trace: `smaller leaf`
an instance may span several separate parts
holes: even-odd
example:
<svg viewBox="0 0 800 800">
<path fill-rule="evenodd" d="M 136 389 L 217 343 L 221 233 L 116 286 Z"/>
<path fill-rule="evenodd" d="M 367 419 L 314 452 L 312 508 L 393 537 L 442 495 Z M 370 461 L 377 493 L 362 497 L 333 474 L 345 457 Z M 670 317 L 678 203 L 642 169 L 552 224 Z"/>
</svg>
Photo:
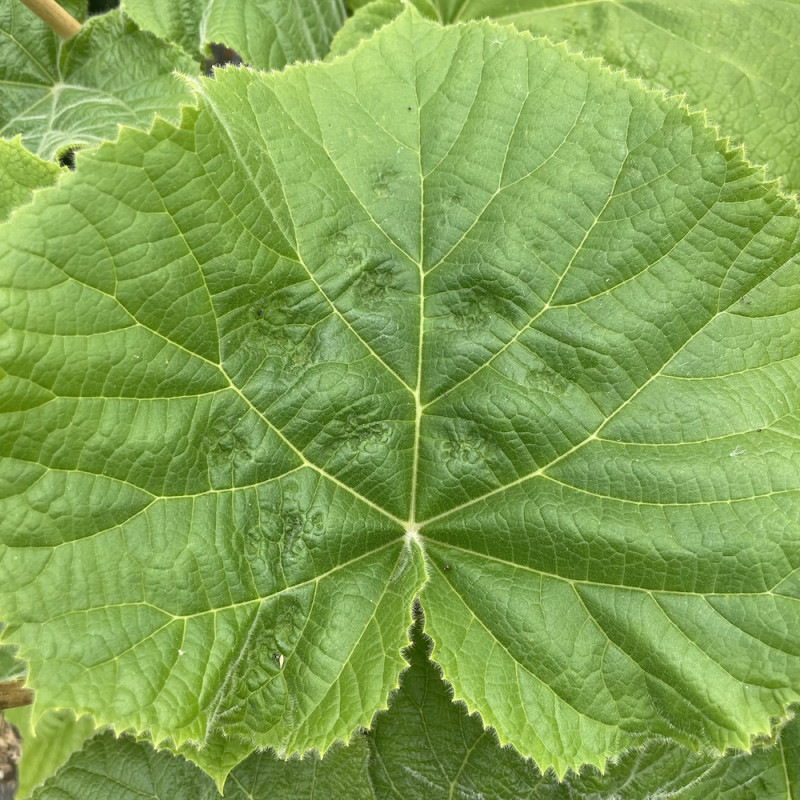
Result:
<svg viewBox="0 0 800 800">
<path fill-rule="evenodd" d="M 322 759 L 317 753 L 306 754 L 302 759 L 294 758 L 284 761 L 275 756 L 271 751 L 255 754 L 234 770 L 225 786 L 225 800 L 246 800 L 271 797 L 302 800 L 316 798 L 359 800 L 371 800 L 375 797 L 367 773 L 368 746 L 362 734 L 356 733 L 349 745 L 338 743 L 328 750 Z"/>
<path fill-rule="evenodd" d="M 62 768 L 34 793 L 34 800 L 98 800 L 112 797 L 116 800 L 139 800 L 142 796 L 155 800 L 210 800 L 219 796 L 212 780 L 183 757 L 156 750 L 147 742 L 124 737 L 117 739 L 108 731 L 89 741 Z M 235 769 L 225 783 L 225 800 L 251 800 L 255 798 L 280 797 L 289 800 L 320 798 L 359 800 L 374 800 L 367 772 L 368 747 L 364 736 L 357 733 L 351 744 L 336 743 L 322 759 L 317 753 L 309 753 L 305 757 L 282 760 L 271 751 L 256 753 Z"/>
<path fill-rule="evenodd" d="M 27 671 L 26 663 L 16 657 L 17 647 L 9 645 L 0 645 L 0 683 L 11 681 L 18 680 L 24 677 Z M 0 632 L 1 634 L 5 626 L 0 622 Z"/>
<path fill-rule="evenodd" d="M 167 3 L 156 0 L 124 0 L 123 8 L 143 28 L 165 39 L 179 43 L 186 51 L 202 59 L 207 57 L 209 43 L 222 43 L 231 48 L 250 64 L 261 69 L 279 69 L 290 63 L 322 58 L 327 52 L 331 39 L 344 20 L 344 10 L 341 0 L 305 0 L 299 3 L 292 0 L 214 0 L 183 0 Z"/>
<path fill-rule="evenodd" d="M 404 0 L 374 0 L 357 9 L 353 15 L 347 19 L 332 41 L 328 60 L 345 54 L 354 48 L 362 41 L 390 22 L 401 13 L 405 5 Z M 424 2 L 420 2 L 420 11 L 425 14 Z M 435 20 L 436 14 L 426 14 Z"/>
<path fill-rule="evenodd" d="M 50 709 L 41 716 L 35 726 L 32 723 L 32 706 L 8 710 L 5 714 L 7 720 L 18 727 L 23 740 L 22 757 L 19 766 L 19 788 L 15 800 L 22 800 L 29 797 L 34 788 L 44 781 L 64 764 L 74 752 L 82 747 L 85 741 L 93 735 L 95 727 L 91 718 L 87 716 L 76 719 L 74 713 L 68 709 Z"/>
<path fill-rule="evenodd" d="M 500 748 L 493 731 L 485 729 L 478 714 L 469 715 L 462 704 L 452 703 L 452 691 L 428 657 L 431 649 L 430 641 L 423 636 L 419 618 L 412 629 L 412 645 L 407 654 L 411 666 L 402 674 L 401 687 L 391 698 L 388 711 L 379 713 L 368 736 L 370 744 L 370 777 L 378 798 L 434 800 L 459 797 L 514 798 L 554 798 L 569 796 L 550 770 L 543 775 L 532 761 L 524 759 L 510 747 Z"/>
<path fill-rule="evenodd" d="M 176 121 L 180 104 L 192 103 L 192 94 L 184 82 L 174 74 L 175 70 L 197 74 L 197 65 L 181 50 L 137 29 L 133 22 L 118 11 L 91 18 L 74 38 L 64 43 L 40 20 L 19 3 L 4 3 L 0 9 L 0 33 L 14 44 L 0 64 L 0 136 L 22 135 L 22 144 L 43 158 L 49 159 L 71 147 L 96 144 L 103 140 L 116 138 L 118 126 L 149 127 L 155 114 Z M 80 4 L 73 4 L 68 8 L 81 18 Z"/>
<path fill-rule="evenodd" d="M 111 732 L 104 732 L 88 741 L 81 751 L 76 752 L 62 768 L 35 791 L 32 797 L 37 800 L 140 800 L 143 796 L 154 800 L 215 800 L 219 795 L 211 779 L 200 770 L 185 760 L 165 752 L 156 752 L 149 744 L 124 737 L 117 740 Z"/>
<path fill-rule="evenodd" d="M 452 691 L 429 658 L 431 646 L 418 619 L 412 630 L 412 645 L 407 654 L 411 667 L 402 675 L 400 688 L 390 699 L 388 710 L 378 714 L 368 735 L 370 749 L 369 772 L 376 797 L 397 800 L 443 800 L 451 798 L 492 798 L 496 800 L 584 800 L 657 800 L 707 800 L 714 797 L 729 800 L 792 800 L 800 789 L 800 719 L 793 719 L 777 732 L 776 741 L 753 747 L 752 754 L 733 750 L 723 757 L 694 752 L 668 739 L 654 739 L 608 763 L 604 772 L 588 765 L 578 773 L 569 770 L 562 783 L 557 781 L 551 769 L 542 774 L 533 761 L 522 758 L 512 747 L 498 747 L 494 731 L 485 729 L 478 714 L 469 715 L 462 704 L 452 703 Z"/>
<path fill-rule="evenodd" d="M 49 161 L 44 161 L 28 151 L 21 143 L 20 136 L 10 141 L 0 138 L 0 222 L 5 221 L 14 209 L 29 202 L 35 189 L 51 185 L 56 181 L 61 171 L 57 165 Z"/>
</svg>

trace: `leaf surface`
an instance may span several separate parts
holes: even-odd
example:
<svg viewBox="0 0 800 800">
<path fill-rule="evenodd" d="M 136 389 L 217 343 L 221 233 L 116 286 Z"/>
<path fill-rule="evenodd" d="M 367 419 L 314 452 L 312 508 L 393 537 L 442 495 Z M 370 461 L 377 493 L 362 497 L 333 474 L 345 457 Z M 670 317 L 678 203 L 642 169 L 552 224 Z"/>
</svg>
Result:
<svg viewBox="0 0 800 800">
<path fill-rule="evenodd" d="M 492 798 L 496 800 L 614 800 L 629 798 L 637 800 L 706 800 L 713 797 L 728 800 L 792 800 L 800 787 L 798 720 L 793 720 L 782 728 L 774 744 L 755 745 L 751 754 L 732 750 L 720 759 L 710 753 L 697 753 L 666 739 L 651 740 L 605 765 L 603 773 L 592 766 L 569 772 L 560 783 L 551 770 L 543 775 L 533 762 L 524 759 L 512 749 L 499 747 L 493 732 L 484 728 L 478 715 L 469 715 L 462 704 L 452 703 L 452 692 L 427 656 L 431 645 L 421 634 L 420 624 L 412 630 L 413 646 L 409 652 L 410 667 L 402 676 L 400 689 L 391 697 L 388 710 L 378 714 L 368 736 L 370 747 L 369 772 L 376 798 L 384 800 L 448 800 L 452 798 Z"/>
<path fill-rule="evenodd" d="M 49 159 L 71 147 L 96 144 L 103 140 L 116 138 L 119 125 L 149 127 L 155 114 L 177 121 L 179 104 L 192 102 L 192 96 L 185 83 L 173 74 L 174 70 L 196 74 L 197 65 L 179 49 L 137 29 L 129 19 L 117 11 L 91 18 L 76 36 L 65 43 L 28 9 L 18 2 L 5 2 L 0 7 L 0 39 L 5 41 L 4 57 L 0 63 L 0 136 L 9 138 L 21 133 L 23 146 L 45 159 Z M 79 19 L 85 16 L 86 3 L 72 2 L 64 5 Z"/>
<path fill-rule="evenodd" d="M 10 645 L 0 645 L 0 683 L 19 680 L 25 677 L 27 670 L 27 665 L 21 660 L 16 657 L 17 648 Z M 1 634 L 5 626 L 0 622 L 0 632 Z"/>
<path fill-rule="evenodd" d="M 279 69 L 293 62 L 320 59 L 327 53 L 331 40 L 344 21 L 345 13 L 342 0 L 205 0 L 181 0 L 165 3 L 154 0 L 124 0 L 123 7 L 142 29 L 149 30 L 163 38 L 180 44 L 189 52 L 206 58 L 209 43 L 223 43 L 237 52 L 247 63 L 262 69 Z"/>
<path fill-rule="evenodd" d="M 147 743 L 138 743 L 128 737 L 116 739 L 112 733 L 106 732 L 97 735 L 76 752 L 62 768 L 34 791 L 32 800 L 140 800 L 143 796 L 155 800 L 217 800 L 219 794 L 210 778 L 185 760 L 165 752 L 157 753 Z"/>
<path fill-rule="evenodd" d="M 34 800 L 104 800 L 109 797 L 119 800 L 138 800 L 143 797 L 159 800 L 214 800 L 220 795 L 209 777 L 181 757 L 165 752 L 156 752 L 147 742 L 136 742 L 129 737 L 116 738 L 109 732 L 99 734 L 71 757 L 68 763 L 33 793 Z M 366 740 L 361 736 L 348 746 L 337 744 L 321 760 L 316 753 L 284 762 L 269 752 L 254 754 L 232 773 L 225 786 L 224 797 L 228 800 L 251 800 L 269 797 L 280 797 L 302 800 L 324 797 L 372 800 L 374 796 L 367 775 L 368 750 Z"/>
<path fill-rule="evenodd" d="M 796 0 L 755 0 L 733 3 L 723 0 L 677 3 L 666 0 L 581 0 L 411 0 L 424 14 L 435 15 L 445 23 L 489 17 L 559 42 L 565 40 L 571 49 L 602 58 L 609 64 L 675 94 L 685 93 L 692 107 L 708 109 L 709 118 L 738 143 L 744 143 L 752 160 L 767 164 L 770 176 L 783 179 L 785 188 L 796 193 L 800 188 L 800 70 L 796 67 L 800 42 L 800 3 Z M 403 0 L 373 0 L 349 19 L 333 44 L 333 51 L 342 52 L 402 10 Z"/>
<path fill-rule="evenodd" d="M 30 796 L 33 790 L 66 763 L 74 752 L 80 751 L 85 741 L 93 736 L 95 727 L 90 717 L 86 717 L 76 720 L 74 714 L 68 709 L 50 709 L 43 714 L 35 726 L 31 722 L 31 706 L 7 710 L 5 714 L 6 719 L 17 727 L 21 735 L 23 744 L 22 757 L 19 763 L 19 786 L 15 800 L 24 800 Z"/>
<path fill-rule="evenodd" d="M 53 184 L 61 171 L 57 165 L 49 161 L 44 161 L 31 153 L 23 145 L 18 137 L 10 141 L 0 138 L 0 221 L 5 221 L 14 209 L 29 202 L 35 190 Z"/>
<path fill-rule="evenodd" d="M 446 30 L 409 12 L 345 58 L 268 75 L 229 69 L 198 85 L 199 109 L 185 109 L 180 128 L 162 122 L 78 158 L 78 168 L 1 229 L 6 421 L 0 432 L 3 486 L 0 614 L 12 624 L 7 639 L 21 645 L 41 706 L 64 705 L 180 745 L 224 733 L 284 753 L 327 747 L 369 722 L 397 681 L 414 596 L 420 594 L 437 660 L 459 699 L 542 768 L 595 763 L 658 734 L 719 749 L 745 746 L 800 696 L 798 497 L 798 219 L 796 206 L 682 106 L 545 41 L 484 22 Z"/>
<path fill-rule="evenodd" d="M 653 740 L 606 766 L 604 775 L 591 766 L 567 775 L 561 784 L 551 772 L 544 774 L 509 748 L 499 748 L 492 733 L 484 729 L 478 716 L 469 716 L 462 705 L 451 702 L 451 692 L 426 654 L 430 647 L 415 625 L 409 654 L 410 668 L 403 673 L 399 690 L 391 696 L 388 710 L 380 713 L 366 736 L 358 732 L 348 746 L 335 745 L 321 761 L 316 754 L 285 762 L 268 752 L 254 754 L 235 769 L 225 783 L 224 796 L 229 800 L 245 800 L 273 796 L 303 800 L 320 797 L 349 797 L 355 800 L 434 800 L 457 797 L 490 797 L 494 800 L 578 800 L 589 797 L 599 800 L 614 800 L 618 798 L 700 800 L 711 797 L 729 800 L 791 800 L 800 788 L 798 769 L 798 721 L 787 723 L 773 746 L 756 746 L 751 754 L 732 752 L 721 758 L 692 752 L 673 742 Z M 213 797 L 209 781 L 180 758 L 156 752 L 145 742 L 136 743 L 125 737 L 117 740 L 108 732 L 87 743 L 35 796 L 38 800 L 105 797 L 111 785 L 117 800 L 144 795 L 159 800 L 194 800 L 199 797 Z M 25 782 L 25 760 L 20 771 Z"/>
</svg>

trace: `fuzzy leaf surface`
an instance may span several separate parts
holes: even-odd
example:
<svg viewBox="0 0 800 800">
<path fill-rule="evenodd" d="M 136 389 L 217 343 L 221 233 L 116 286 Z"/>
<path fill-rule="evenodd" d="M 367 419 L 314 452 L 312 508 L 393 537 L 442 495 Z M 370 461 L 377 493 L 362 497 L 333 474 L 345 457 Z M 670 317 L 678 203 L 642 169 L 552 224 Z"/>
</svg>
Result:
<svg viewBox="0 0 800 800">
<path fill-rule="evenodd" d="M 167 752 L 156 753 L 149 744 L 124 737 L 117 740 L 111 732 L 104 732 L 88 741 L 81 750 L 77 751 L 61 769 L 35 790 L 32 796 L 33 800 L 137 800 L 145 796 L 154 800 L 217 800 L 220 796 L 211 779 L 193 765 Z"/>
<path fill-rule="evenodd" d="M 106 139 L 116 139 L 119 124 L 149 128 L 155 113 L 177 121 L 179 104 L 192 102 L 192 94 L 173 71 L 197 73 L 197 65 L 177 47 L 139 30 L 125 15 L 116 10 L 88 20 L 76 36 L 65 43 L 37 17 L 19 2 L 3 2 L 0 6 L 0 39 L 3 43 L 3 57 L 0 61 L 0 136 L 8 138 L 21 134 L 23 146 L 46 160 L 71 147 L 96 144 Z M 63 5 L 80 19 L 85 16 L 86 2 L 71 2 Z"/>
<path fill-rule="evenodd" d="M 669 0 L 581 0 L 411 0 L 423 14 L 434 15 L 446 23 L 487 17 L 559 41 L 588 56 L 599 56 L 612 66 L 624 69 L 631 75 L 676 94 L 685 93 L 692 108 L 706 108 L 710 119 L 737 143 L 745 143 L 751 160 L 767 164 L 770 176 L 782 179 L 787 190 L 800 192 L 800 70 L 797 65 L 800 48 L 800 2 L 796 0 L 750 0 L 733 3 L 723 0 L 676 3 Z M 405 0 L 375 0 L 360 7 L 335 39 L 333 49 L 338 52 L 356 45 L 357 41 L 401 11 Z"/>
<path fill-rule="evenodd" d="M 452 692 L 427 656 L 431 645 L 421 634 L 421 625 L 412 630 L 413 647 L 409 651 L 410 668 L 403 673 L 400 689 L 391 696 L 388 711 L 379 713 L 367 737 L 370 745 L 369 772 L 375 798 L 386 800 L 449 800 L 453 798 L 492 798 L 496 800 L 612 800 L 627 798 L 638 800 L 792 800 L 800 788 L 800 720 L 793 720 L 783 727 L 773 744 L 757 745 L 750 754 L 732 750 L 720 759 L 711 753 L 697 753 L 668 740 L 651 740 L 605 765 L 603 773 L 593 766 L 569 772 L 560 783 L 551 770 L 542 774 L 533 762 L 526 760 L 511 748 L 499 748 L 492 731 L 484 729 L 479 716 L 469 715 L 463 705 L 452 703 Z"/>
<path fill-rule="evenodd" d="M 248 64 L 263 69 L 279 69 L 293 62 L 320 59 L 327 53 L 331 40 L 344 21 L 345 12 L 342 0 L 204 0 L 178 0 L 166 4 L 157 0 L 123 0 L 123 7 L 142 29 L 151 31 L 164 39 L 177 42 L 189 52 L 201 57 L 207 57 L 209 43 L 222 43 L 236 51 Z"/>
<path fill-rule="evenodd" d="M 78 168 L 0 229 L 4 380 L 0 608 L 43 706 L 63 705 L 179 745 L 225 734 L 286 753 L 326 747 L 370 721 L 396 683 L 414 596 L 420 594 L 436 663 L 470 710 L 543 768 L 595 763 L 658 734 L 713 748 L 744 747 L 800 696 L 798 368 L 798 219 L 796 206 L 680 105 L 547 42 L 487 23 L 444 29 L 410 11 L 344 58 L 269 75 L 230 69 L 198 84 L 199 109 L 187 109 L 178 129 L 164 122 L 78 157 Z"/>
<path fill-rule="evenodd" d="M 115 738 L 112 733 L 102 733 L 86 743 L 61 769 L 33 793 L 33 800 L 105 800 L 111 796 L 116 800 L 138 800 L 143 797 L 159 800 L 216 800 L 220 795 L 210 778 L 192 764 L 165 751 L 157 752 L 146 742 L 137 742 L 128 737 Z M 367 774 L 368 747 L 363 735 L 348 746 L 337 744 L 321 759 L 315 754 L 284 761 L 269 752 L 253 754 L 230 775 L 224 789 L 225 800 L 252 800 L 256 798 L 281 797 L 293 800 L 313 800 L 317 798 L 350 798 L 354 800 L 375 800 Z"/>
<path fill-rule="evenodd" d="M 379 714 L 370 732 L 355 735 L 349 746 L 335 745 L 321 761 L 316 754 L 284 762 L 269 752 L 254 754 L 236 768 L 220 790 L 228 800 L 245 800 L 273 796 L 304 800 L 322 797 L 346 797 L 358 800 L 434 800 L 457 797 L 484 797 L 496 800 L 616 800 L 620 798 L 690 800 L 791 800 L 800 788 L 798 721 L 786 724 L 773 746 L 756 746 L 752 754 L 732 752 L 721 758 L 695 753 L 673 742 L 653 740 L 608 765 L 604 774 L 591 767 L 567 775 L 560 784 L 551 772 L 544 774 L 509 748 L 499 749 L 491 732 L 484 729 L 479 718 L 451 701 L 451 691 L 427 656 L 429 646 L 416 625 L 409 654 L 410 668 L 403 673 L 400 689 L 391 696 L 388 710 Z M 213 797 L 210 781 L 180 758 L 156 752 L 146 743 L 101 733 L 72 756 L 68 764 L 36 794 L 37 800 L 105 797 L 113 786 L 115 800 L 145 796 L 161 800 L 194 800 L 199 797 Z M 24 784 L 26 763 L 23 758 L 21 776 Z"/>
<path fill-rule="evenodd" d="M 14 209 L 29 202 L 35 190 L 53 184 L 61 171 L 57 165 L 50 161 L 42 160 L 23 147 L 19 137 L 9 141 L 0 138 L 0 221 L 5 221 Z"/>
<path fill-rule="evenodd" d="M 35 788 L 46 780 L 68 761 L 74 752 L 80 751 L 84 744 L 95 732 L 95 727 L 90 717 L 77 718 L 69 709 L 50 709 L 43 714 L 35 726 L 31 722 L 32 708 L 29 706 L 9 710 L 5 712 L 6 719 L 17 727 L 22 737 L 23 745 L 22 758 L 19 764 L 19 786 L 15 800 L 26 800 Z"/>
</svg>

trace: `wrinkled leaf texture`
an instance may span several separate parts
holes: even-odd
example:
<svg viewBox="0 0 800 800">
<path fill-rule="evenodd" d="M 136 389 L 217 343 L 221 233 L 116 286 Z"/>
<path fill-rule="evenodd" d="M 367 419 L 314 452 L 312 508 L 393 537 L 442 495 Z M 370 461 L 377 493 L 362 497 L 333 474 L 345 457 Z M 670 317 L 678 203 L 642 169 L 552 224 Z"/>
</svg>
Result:
<svg viewBox="0 0 800 800">
<path fill-rule="evenodd" d="M 87 20 L 79 33 L 65 43 L 24 5 L 6 0 L 0 6 L 0 40 L 3 44 L 0 62 L 0 136 L 8 138 L 21 135 L 24 147 L 45 159 L 50 159 L 73 147 L 98 144 L 103 140 L 116 138 L 119 125 L 149 127 L 155 114 L 177 121 L 179 104 L 192 102 L 191 92 L 174 71 L 197 73 L 197 66 L 181 49 L 140 30 L 122 13 L 115 11 Z M 61 4 L 81 21 L 86 15 L 86 0 L 69 0 Z"/>
<path fill-rule="evenodd" d="M 6 720 L 16 726 L 22 739 L 22 759 L 19 764 L 19 786 L 14 800 L 24 800 L 31 796 L 32 791 L 65 764 L 75 752 L 80 752 L 85 742 L 95 734 L 94 725 L 90 717 L 83 717 L 77 721 L 70 709 L 49 709 L 39 719 L 35 726 L 31 724 L 32 708 L 28 706 L 4 711 Z"/>
<path fill-rule="evenodd" d="M 250 65 L 264 69 L 279 69 L 290 63 L 321 58 L 327 53 L 331 40 L 344 21 L 345 12 L 342 0 L 178 0 L 166 3 L 155 0 L 123 0 L 123 7 L 142 29 L 151 31 L 165 39 L 177 42 L 195 56 L 207 57 L 209 43 L 222 43 L 233 49 Z"/>
<path fill-rule="evenodd" d="M 486 22 L 445 30 L 410 11 L 343 59 L 265 75 L 231 68 L 197 84 L 199 109 L 186 108 L 179 128 L 159 120 L 149 134 L 125 130 L 118 143 L 79 156 L 79 167 L 2 227 L 3 400 L 0 616 L 26 659 L 40 706 L 63 705 L 179 745 L 229 735 L 288 754 L 328 746 L 370 721 L 397 682 L 414 597 L 420 595 L 435 659 L 459 700 L 541 768 L 593 764 L 657 734 L 712 748 L 744 747 L 800 696 L 798 586 L 798 219 L 796 205 L 683 106 L 559 47 Z"/>
<path fill-rule="evenodd" d="M 705 800 L 709 798 L 791 800 L 800 788 L 800 726 L 795 719 L 782 728 L 774 744 L 755 747 L 752 754 L 732 752 L 721 758 L 695 753 L 668 740 L 652 740 L 607 766 L 604 775 L 592 767 L 568 773 L 560 784 L 550 770 L 544 774 L 509 748 L 499 748 L 491 732 L 484 729 L 479 718 L 452 701 L 450 690 L 426 655 L 429 647 L 421 634 L 421 625 L 414 625 L 409 653 L 410 669 L 404 672 L 400 689 L 391 696 L 388 710 L 378 714 L 370 731 L 356 733 L 347 747 L 335 746 L 321 759 L 313 753 L 284 763 L 270 753 L 255 753 L 230 773 L 223 790 L 225 798 L 350 798 L 354 800 L 446 800 L 453 798 L 514 798 L 518 800 L 618 800 L 625 797 L 640 800 Z M 82 800 L 112 796 L 117 800 L 146 796 L 161 800 L 190 800 L 216 796 L 210 780 L 179 758 L 156 752 L 148 745 L 103 733 L 72 756 L 67 766 L 49 780 L 35 796 L 35 800 Z"/>
<path fill-rule="evenodd" d="M 55 163 L 41 160 L 22 146 L 20 136 L 10 141 L 0 139 L 0 164 L 2 168 L 0 175 L 0 221 L 5 221 L 11 214 L 14 209 L 28 203 L 36 189 L 51 185 L 57 180 L 60 170 Z"/>
<path fill-rule="evenodd" d="M 589 56 L 600 56 L 609 64 L 674 93 L 686 93 L 691 107 L 707 108 L 710 119 L 740 143 L 744 142 L 752 159 L 766 164 L 772 177 L 780 177 L 789 191 L 800 191 L 800 70 L 797 66 L 800 49 L 800 2 L 796 0 L 749 0 L 733 3 L 726 0 L 705 0 L 677 3 L 667 0 L 580 0 L 410 0 L 421 12 L 445 22 L 491 17 L 498 22 L 512 23 L 519 29 L 547 36 Z M 359 9 L 333 41 L 332 51 L 342 52 L 398 14 L 406 0 L 374 0 Z"/>
</svg>

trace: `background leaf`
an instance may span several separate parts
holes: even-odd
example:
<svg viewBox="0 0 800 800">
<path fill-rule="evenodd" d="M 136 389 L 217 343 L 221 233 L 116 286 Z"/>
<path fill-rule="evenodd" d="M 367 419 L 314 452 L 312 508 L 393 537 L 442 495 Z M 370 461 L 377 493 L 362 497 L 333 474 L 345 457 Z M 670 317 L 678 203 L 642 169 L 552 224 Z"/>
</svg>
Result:
<svg viewBox="0 0 800 800">
<path fill-rule="evenodd" d="M 95 733 L 95 727 L 90 717 L 86 717 L 76 720 L 74 713 L 68 709 L 49 709 L 39 719 L 34 728 L 31 721 L 32 707 L 26 706 L 5 711 L 5 718 L 17 727 L 22 737 L 22 758 L 19 764 L 19 788 L 16 795 L 16 800 L 25 800 L 35 788 L 67 762 L 72 753 L 81 749 L 85 741 Z"/>
<path fill-rule="evenodd" d="M 358 45 L 363 40 L 370 37 L 376 31 L 389 23 L 403 11 L 404 7 L 403 0 L 374 0 L 359 8 L 352 16 L 348 18 L 332 40 L 328 60 L 343 55 Z M 432 16 L 420 7 L 425 5 L 424 1 L 415 4 L 420 13 Z M 435 19 L 438 15 L 434 8 L 432 15 Z"/>
<path fill-rule="evenodd" d="M 116 800 L 137 800 L 144 796 L 157 800 L 212 800 L 219 796 L 212 779 L 181 757 L 156 751 L 147 743 L 134 741 L 128 737 L 117 738 L 108 732 L 99 734 L 71 757 L 68 763 L 33 793 L 34 800 L 91 800 L 112 797 Z M 322 797 L 370 800 L 374 797 L 367 775 L 366 763 L 368 751 L 365 739 L 360 735 L 350 746 L 336 744 L 321 760 L 316 753 L 284 762 L 271 753 L 255 753 L 235 770 L 226 783 L 224 797 L 228 800 L 250 800 L 254 798 L 281 797 L 303 800 Z"/>
<path fill-rule="evenodd" d="M 452 693 L 429 658 L 430 642 L 422 636 L 421 618 L 412 630 L 413 647 L 409 650 L 410 668 L 403 674 L 400 689 L 391 697 L 388 711 L 379 713 L 367 738 L 370 744 L 369 772 L 376 798 L 399 800 L 430 800 L 483 797 L 498 800 L 618 800 L 623 797 L 638 800 L 707 800 L 714 797 L 729 800 L 791 800 L 800 786 L 800 724 L 794 719 L 783 728 L 775 744 L 756 746 L 752 754 L 733 751 L 720 758 L 708 753 L 697 753 L 668 740 L 651 740 L 605 766 L 603 773 L 593 767 L 568 772 L 563 782 L 558 782 L 551 770 L 543 775 L 533 762 L 524 759 L 511 748 L 500 748 L 492 731 L 485 729 L 478 715 L 469 716 L 463 705 L 452 702 Z"/>
<path fill-rule="evenodd" d="M 211 779 L 201 771 L 181 758 L 164 752 L 156 753 L 147 743 L 138 743 L 129 738 L 116 739 L 112 733 L 106 732 L 97 735 L 86 744 L 82 750 L 74 754 L 67 764 L 33 793 L 34 800 L 105 800 L 112 797 L 116 800 L 139 800 L 142 796 L 158 800 L 216 800 L 219 795 Z"/>
<path fill-rule="evenodd" d="M 223 43 L 237 52 L 247 63 L 262 69 L 279 69 L 290 63 L 322 58 L 327 52 L 331 39 L 344 21 L 345 15 L 342 0 L 223 0 L 180 0 L 166 4 L 155 0 L 124 0 L 123 8 L 144 29 L 152 31 L 162 38 L 177 42 L 196 56 L 207 57 L 209 43 Z"/>
<path fill-rule="evenodd" d="M 57 165 L 49 161 L 44 161 L 31 153 L 23 145 L 18 137 L 10 141 L 0 139 L 0 221 L 5 221 L 14 209 L 29 202 L 35 189 L 54 184 L 61 171 Z"/>
<path fill-rule="evenodd" d="M 444 29 L 409 12 L 343 59 L 268 75 L 232 68 L 198 84 L 199 109 L 186 108 L 180 128 L 162 122 L 78 158 L 78 168 L 0 228 L 7 405 L 0 450 L 5 455 L 0 610 L 27 659 L 41 706 L 65 705 L 178 746 L 225 734 L 286 753 L 328 746 L 369 722 L 396 684 L 414 596 L 420 593 L 436 659 L 459 699 L 522 753 L 562 774 L 663 734 L 698 747 L 747 747 L 798 695 L 798 394 L 798 219 L 796 206 L 683 106 L 557 46 L 487 23 Z"/>
<path fill-rule="evenodd" d="M 309 798 L 349 798 L 353 800 L 371 800 L 374 796 L 367 772 L 368 749 L 363 734 L 357 733 L 348 747 L 338 743 L 328 751 L 322 759 L 315 753 L 283 762 L 271 753 L 258 753 L 253 755 L 233 772 L 225 786 L 225 798 L 232 800 L 247 800 L 275 795 L 284 797 Z"/>
<path fill-rule="evenodd" d="M 0 645 L 0 682 L 5 682 L 19 680 L 25 677 L 27 670 L 26 664 L 21 660 L 16 657 L 17 648 L 9 645 Z M 2 632 L 4 625 L 0 622 L 0 632 Z"/>
<path fill-rule="evenodd" d="M 91 18 L 73 39 L 64 42 L 30 11 L 18 2 L 4 2 L 0 7 L 0 34 L 6 41 L 6 55 L 0 64 L 0 136 L 9 137 L 21 134 L 24 147 L 48 160 L 70 148 L 116 138 L 119 124 L 149 128 L 155 113 L 176 121 L 180 103 L 192 103 L 192 96 L 185 83 L 173 74 L 174 70 L 196 74 L 197 65 L 179 49 L 137 29 L 131 21 L 118 11 Z M 85 15 L 85 2 L 63 4 L 81 20 Z"/>
</svg>

